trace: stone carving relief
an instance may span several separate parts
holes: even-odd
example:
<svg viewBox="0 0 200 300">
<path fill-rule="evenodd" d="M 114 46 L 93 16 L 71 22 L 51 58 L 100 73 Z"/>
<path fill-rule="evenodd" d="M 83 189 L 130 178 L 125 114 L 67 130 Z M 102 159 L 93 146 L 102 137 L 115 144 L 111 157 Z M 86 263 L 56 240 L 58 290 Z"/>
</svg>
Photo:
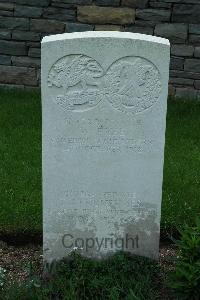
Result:
<svg viewBox="0 0 200 300">
<path fill-rule="evenodd" d="M 139 113 L 144 111 L 153 105 L 159 98 L 161 90 L 161 78 L 158 69 L 149 61 L 141 57 L 137 57 L 129 56 L 121 58 L 110 65 L 108 69 L 104 70 L 102 66 L 97 61 L 90 57 L 81 54 L 79 55 L 68 55 L 58 60 L 51 68 L 48 75 L 48 86 L 56 88 L 56 95 L 54 101 L 65 110 L 80 112 L 92 109 L 102 101 L 107 101 L 117 110 L 127 113 Z M 58 88 L 60 91 L 60 95 L 58 95 Z"/>
</svg>

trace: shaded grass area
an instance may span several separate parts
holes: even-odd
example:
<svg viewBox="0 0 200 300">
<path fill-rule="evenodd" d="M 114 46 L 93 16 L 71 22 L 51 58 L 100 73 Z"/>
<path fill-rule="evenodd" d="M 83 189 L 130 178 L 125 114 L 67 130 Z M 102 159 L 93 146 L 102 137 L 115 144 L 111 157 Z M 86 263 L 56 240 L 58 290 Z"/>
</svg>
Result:
<svg viewBox="0 0 200 300">
<path fill-rule="evenodd" d="M 41 180 L 41 106 L 39 93 L 33 92 L 27 92 L 16 90 L 10 91 L 0 90 L 0 209 L 0 232 L 4 234 L 9 233 L 28 232 L 32 234 L 41 230 L 42 226 Z"/>
<path fill-rule="evenodd" d="M 0 209 L 0 235 L 12 234 L 13 235 L 26 234 L 30 236 L 41 233 L 42 229 L 41 170 L 41 106 L 39 93 L 27 91 L 12 91 L 0 90 Z M 200 214 L 200 103 L 184 101 L 169 101 L 168 107 L 164 174 L 162 213 L 161 227 L 165 232 L 173 230 L 185 221 L 189 223 L 193 224 L 195 217 Z"/>
<path fill-rule="evenodd" d="M 163 284 L 161 276 L 161 270 L 158 264 L 150 259 L 118 253 L 108 259 L 101 261 L 93 261 L 82 257 L 73 252 L 70 258 L 61 262 L 57 265 L 53 264 L 46 267 L 46 276 L 43 275 L 43 278 L 36 276 L 32 268 L 30 271 L 30 278 L 23 284 L 5 285 L 0 294 L 4 300 L 35 300 L 64 299 L 68 300 L 73 299 L 106 299 L 115 300 L 119 299 L 134 300 L 146 300 L 167 299 L 162 297 L 162 293 Z"/>
<path fill-rule="evenodd" d="M 162 213 L 161 228 L 168 231 L 181 226 L 185 222 L 194 226 L 195 219 L 200 216 L 200 102 L 181 101 L 169 101 L 168 106 L 166 138 L 165 152 L 164 175 L 163 190 Z"/>
</svg>

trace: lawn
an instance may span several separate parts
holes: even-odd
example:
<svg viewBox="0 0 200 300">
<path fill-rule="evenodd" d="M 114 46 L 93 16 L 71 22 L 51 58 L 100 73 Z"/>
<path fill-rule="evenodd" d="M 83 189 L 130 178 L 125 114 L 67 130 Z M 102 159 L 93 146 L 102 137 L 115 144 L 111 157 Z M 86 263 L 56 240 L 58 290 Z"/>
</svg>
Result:
<svg viewBox="0 0 200 300">
<path fill-rule="evenodd" d="M 0 235 L 19 235 L 26 234 L 30 236 L 41 234 L 42 229 L 42 208 L 41 185 L 41 105 L 40 96 L 38 92 L 12 90 L 12 91 L 0 90 L 0 199 L 1 203 L 0 218 Z M 200 104 L 192 101 L 174 101 L 170 100 L 168 106 L 166 140 L 164 174 L 162 213 L 161 228 L 166 232 L 173 230 L 184 222 L 193 223 L 196 216 L 200 214 Z"/>
<path fill-rule="evenodd" d="M 12 91 L 5 91 L 1 90 L 0 93 L 0 178 L 0 201 L 1 205 L 0 216 L 0 232 L 3 234 L 7 233 L 16 234 L 20 234 L 24 232 L 28 232 L 32 234 L 41 231 L 42 227 L 41 167 L 41 106 L 39 93 L 31 92 L 24 92 L 16 90 Z"/>
<path fill-rule="evenodd" d="M 62 261 L 58 264 L 53 264 L 45 268 L 42 278 L 35 273 L 35 266 L 32 267 L 29 278 L 21 285 L 16 282 L 15 284 L 8 284 L 6 280 L 3 290 L 0 286 L 0 299 L 9 300 L 71 300 L 87 300 L 91 299 L 98 300 L 118 300 L 122 299 L 131 300 L 151 300 L 162 299 L 163 287 L 161 269 L 155 261 L 145 258 L 118 253 L 106 260 L 101 261 L 90 260 L 82 257 L 73 252 L 70 258 Z"/>
<path fill-rule="evenodd" d="M 167 124 L 166 135 L 165 158 L 164 171 L 163 193 L 161 226 L 168 231 L 180 226 L 185 222 L 189 224 L 194 225 L 195 218 L 200 217 L 200 102 L 186 101 L 172 101 L 174 100 L 168 102 Z"/>
</svg>

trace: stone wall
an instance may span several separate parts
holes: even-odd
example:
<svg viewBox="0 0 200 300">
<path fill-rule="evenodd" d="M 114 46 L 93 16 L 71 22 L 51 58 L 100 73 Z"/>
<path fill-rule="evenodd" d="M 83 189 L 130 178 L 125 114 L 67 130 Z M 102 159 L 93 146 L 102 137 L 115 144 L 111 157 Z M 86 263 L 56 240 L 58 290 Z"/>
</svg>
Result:
<svg viewBox="0 0 200 300">
<path fill-rule="evenodd" d="M 171 43 L 171 57 L 169 90 L 171 95 L 200 99 L 200 0 L 8 0 L 0 0 L 0 86 L 37 87 L 40 83 L 40 41 L 42 37 L 46 35 L 67 32 L 95 30 L 117 30 L 135 32 L 165 37 L 169 39 Z"/>
</svg>

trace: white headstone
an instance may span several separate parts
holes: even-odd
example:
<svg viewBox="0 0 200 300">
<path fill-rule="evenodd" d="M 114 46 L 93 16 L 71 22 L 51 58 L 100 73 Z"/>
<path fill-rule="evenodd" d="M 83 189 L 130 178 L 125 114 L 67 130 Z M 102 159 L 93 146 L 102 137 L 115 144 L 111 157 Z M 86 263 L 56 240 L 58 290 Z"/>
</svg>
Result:
<svg viewBox="0 0 200 300">
<path fill-rule="evenodd" d="M 114 32 L 86 32 L 65 34 L 46 37 L 42 40 L 42 99 L 43 121 L 43 203 L 44 225 L 44 259 L 49 261 L 67 256 L 73 249 L 80 248 L 82 254 L 89 257 L 100 258 L 119 250 L 128 251 L 136 254 L 153 258 L 158 258 L 160 227 L 164 148 L 170 50 L 168 40 L 156 37 L 138 34 Z"/>
</svg>

